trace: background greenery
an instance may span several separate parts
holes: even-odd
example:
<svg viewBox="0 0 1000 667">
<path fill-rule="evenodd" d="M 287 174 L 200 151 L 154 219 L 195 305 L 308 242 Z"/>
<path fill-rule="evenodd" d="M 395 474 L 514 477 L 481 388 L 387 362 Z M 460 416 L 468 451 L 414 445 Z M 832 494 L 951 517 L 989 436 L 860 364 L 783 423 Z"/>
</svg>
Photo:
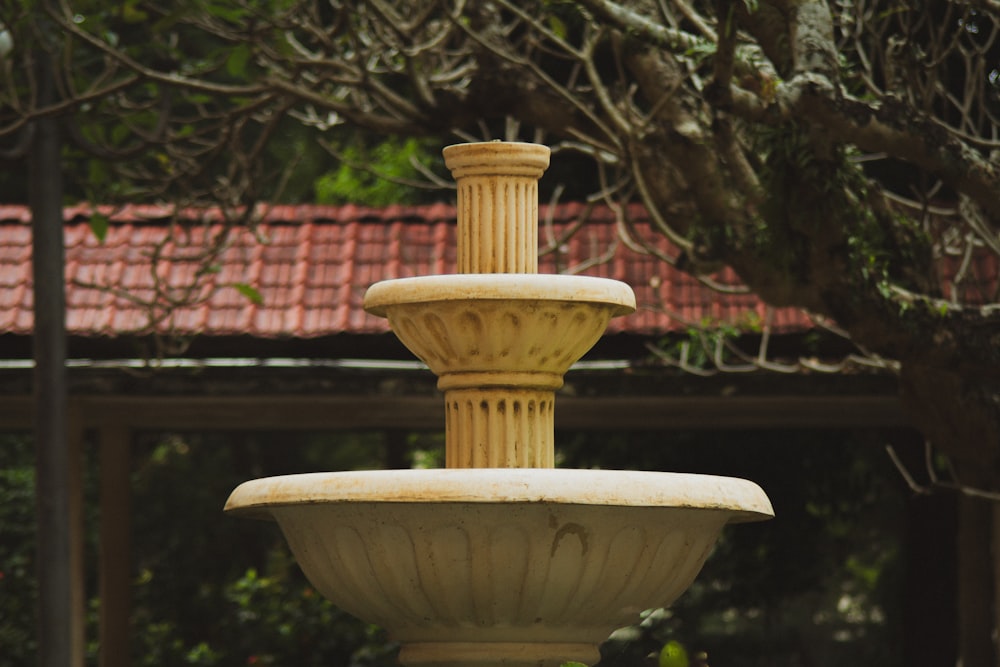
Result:
<svg viewBox="0 0 1000 667">
<path fill-rule="evenodd" d="M 618 631 L 603 647 L 602 667 L 642 666 L 669 641 L 681 642 L 693 657 L 705 652 L 714 666 L 899 665 L 904 485 L 871 434 L 831 431 L 754 431 L 681 433 L 560 433 L 562 466 L 692 471 L 748 477 L 763 485 L 773 502 L 777 517 L 771 522 L 729 527 L 695 585 L 671 609 L 649 612 L 639 625 Z M 377 468 L 389 456 L 380 433 L 145 433 L 134 444 L 133 662 L 136 666 L 195 665 L 226 667 L 257 665 L 372 667 L 394 665 L 395 646 L 381 630 L 348 616 L 321 598 L 301 575 L 274 524 L 225 517 L 220 510 L 232 487 L 251 477 L 308 471 Z M 28 437 L 8 434 L 0 444 L 0 614 L 0 667 L 17 667 L 34 663 L 33 461 Z M 441 434 L 416 433 L 409 436 L 410 459 L 435 465 L 440 455 Z M 88 456 L 88 564 L 96 559 L 96 456 Z M 91 600 L 88 664 L 96 664 L 98 598 Z M 88 591 L 97 592 L 92 571 Z"/>
</svg>

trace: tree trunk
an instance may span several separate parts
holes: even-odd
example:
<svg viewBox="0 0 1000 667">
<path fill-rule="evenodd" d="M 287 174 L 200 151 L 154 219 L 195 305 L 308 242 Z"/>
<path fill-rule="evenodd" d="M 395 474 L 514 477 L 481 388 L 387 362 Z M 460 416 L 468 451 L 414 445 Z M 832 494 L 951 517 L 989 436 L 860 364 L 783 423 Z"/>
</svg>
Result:
<svg viewBox="0 0 1000 667">
<path fill-rule="evenodd" d="M 958 582 L 959 664 L 963 667 L 995 666 L 999 664 L 992 633 L 997 626 L 994 608 L 994 557 L 991 552 L 994 507 L 991 501 L 964 495 L 959 497 L 958 570 Z"/>
<path fill-rule="evenodd" d="M 29 156 L 29 197 L 33 229 L 32 252 L 34 291 L 34 432 L 36 452 L 36 492 L 38 539 L 38 632 L 39 664 L 43 667 L 69 667 L 83 662 L 74 603 L 79 594 L 74 564 L 71 502 L 73 490 L 70 451 L 68 439 L 65 327 L 64 253 L 60 140 L 56 120 L 44 117 L 33 124 L 34 137 Z M 54 83 L 49 54 L 39 51 L 39 105 L 51 104 L 55 98 Z"/>
<path fill-rule="evenodd" d="M 98 667 L 128 667 L 131 663 L 129 648 L 132 570 L 131 521 L 132 510 L 131 461 L 132 430 L 122 424 L 109 424 L 99 429 L 100 447 L 100 552 L 99 565 L 100 613 L 100 650 L 98 660 Z"/>
<path fill-rule="evenodd" d="M 993 597 L 993 626 L 992 631 L 994 656 L 997 664 L 1000 664 L 1000 503 L 994 502 L 991 506 L 992 522 L 991 561 L 992 565 L 993 585 L 992 591 Z"/>
<path fill-rule="evenodd" d="M 957 586 L 959 571 L 957 561 L 957 523 L 958 501 L 956 494 L 945 493 L 916 494 L 907 501 L 907 521 L 902 621 L 902 665 L 929 667 L 955 667 L 958 653 L 958 628 L 955 622 L 957 614 Z M 923 462 L 922 445 L 899 449 L 910 470 L 919 470 Z"/>
</svg>

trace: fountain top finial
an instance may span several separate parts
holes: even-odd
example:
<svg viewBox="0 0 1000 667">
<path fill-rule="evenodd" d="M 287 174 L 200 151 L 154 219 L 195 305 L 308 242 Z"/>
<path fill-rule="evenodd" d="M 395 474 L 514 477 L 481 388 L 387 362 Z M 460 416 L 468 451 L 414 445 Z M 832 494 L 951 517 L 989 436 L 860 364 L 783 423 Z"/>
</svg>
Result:
<svg viewBox="0 0 1000 667">
<path fill-rule="evenodd" d="M 470 176 L 500 175 L 505 176 L 519 176 L 536 179 L 540 178 L 549 165 L 551 150 L 545 145 L 495 140 L 487 142 L 452 145 L 444 148 L 442 152 L 446 163 L 456 180 Z"/>
<path fill-rule="evenodd" d="M 443 151 L 444 158 L 457 183 L 457 268 L 459 273 L 538 273 L 538 225 L 537 182 L 549 164 L 550 149 L 543 145 L 514 142 L 486 142 L 448 146 Z"/>
</svg>

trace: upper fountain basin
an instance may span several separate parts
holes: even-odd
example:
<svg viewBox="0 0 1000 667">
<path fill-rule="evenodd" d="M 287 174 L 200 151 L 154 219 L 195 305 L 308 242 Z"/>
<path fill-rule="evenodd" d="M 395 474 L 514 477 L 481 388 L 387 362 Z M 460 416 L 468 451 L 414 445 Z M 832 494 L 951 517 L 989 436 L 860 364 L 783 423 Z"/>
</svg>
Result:
<svg viewBox="0 0 1000 667">
<path fill-rule="evenodd" d="M 562 374 L 600 338 L 612 317 L 628 314 L 635 310 L 635 297 L 630 287 L 622 282 L 598 277 L 537 274 L 457 274 L 388 280 L 374 284 L 365 295 L 364 308 L 373 314 L 387 317 L 394 332 L 406 346 L 438 375 L 475 371 L 505 371 L 531 373 L 538 377 L 550 376 L 557 379 L 538 381 L 553 388 L 560 386 Z M 512 384 L 520 382 L 529 387 L 533 382 L 521 377 L 511 379 Z"/>
</svg>

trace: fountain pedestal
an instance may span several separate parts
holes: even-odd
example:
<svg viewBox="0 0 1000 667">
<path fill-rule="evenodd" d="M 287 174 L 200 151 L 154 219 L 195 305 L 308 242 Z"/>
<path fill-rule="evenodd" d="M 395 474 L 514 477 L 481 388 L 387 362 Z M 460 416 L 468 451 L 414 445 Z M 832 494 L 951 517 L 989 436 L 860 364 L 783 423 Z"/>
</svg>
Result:
<svg viewBox="0 0 1000 667">
<path fill-rule="evenodd" d="M 445 398 L 446 469 L 320 473 L 253 480 L 234 490 L 225 511 L 277 521 L 305 574 L 321 593 L 352 614 L 383 627 L 401 644 L 400 663 L 424 667 L 557 667 L 565 661 L 597 662 L 599 645 L 615 629 L 635 621 L 644 609 L 669 605 L 692 582 L 726 523 L 766 519 L 773 515 L 767 496 L 754 483 L 734 478 L 651 472 L 553 469 L 553 402 L 565 372 L 600 338 L 610 318 L 634 311 L 634 296 L 627 284 L 600 278 L 537 274 L 537 180 L 548 163 L 547 147 L 494 142 L 446 147 L 444 158 L 458 180 L 458 274 L 386 281 L 372 286 L 364 299 L 368 311 L 388 318 L 394 334 L 437 375 Z"/>
</svg>

